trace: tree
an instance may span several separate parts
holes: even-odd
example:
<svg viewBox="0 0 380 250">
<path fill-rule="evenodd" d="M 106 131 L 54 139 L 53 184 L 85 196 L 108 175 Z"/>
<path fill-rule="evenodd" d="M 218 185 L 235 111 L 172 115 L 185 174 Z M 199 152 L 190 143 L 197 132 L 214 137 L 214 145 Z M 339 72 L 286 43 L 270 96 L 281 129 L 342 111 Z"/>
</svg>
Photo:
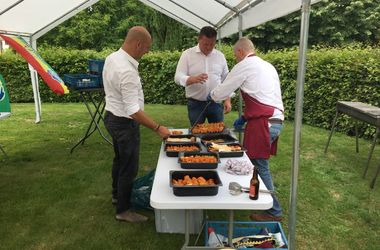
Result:
<svg viewBox="0 0 380 250">
<path fill-rule="evenodd" d="M 363 0 L 359 1 L 345 0 L 337 0 L 333 1 L 323 0 L 319 3 L 312 6 L 310 15 L 309 42 L 310 45 L 319 45 L 338 46 L 353 42 L 359 42 L 371 44 L 375 44 L 379 43 L 380 37 L 380 0 Z M 250 37 L 259 48 L 265 51 L 270 49 L 285 48 L 295 46 L 299 44 L 300 22 L 300 11 L 299 11 L 288 16 L 280 18 L 262 25 L 249 29 L 244 35 Z"/>
<path fill-rule="evenodd" d="M 51 45 L 81 49 L 92 49 L 101 50 L 105 48 L 118 48 L 122 42 L 126 31 L 134 25 L 145 25 L 153 36 L 153 49 L 162 50 L 180 50 L 193 46 L 196 42 L 197 32 L 170 18 L 148 7 L 136 0 L 100 0 L 97 4 L 83 11 L 51 31 L 40 39 L 40 43 Z M 333 1 L 324 0 L 312 6 L 311 13 L 309 35 L 309 45 L 317 45 L 338 46 L 353 42 L 358 42 L 370 44 L 378 44 L 380 39 L 380 0 L 337 0 Z M 300 11 L 247 30 L 244 35 L 250 37 L 259 49 L 265 51 L 272 49 L 287 48 L 297 46 L 299 42 L 300 24 Z M 236 34 L 223 40 L 226 43 L 233 43 L 238 39 Z"/>
</svg>

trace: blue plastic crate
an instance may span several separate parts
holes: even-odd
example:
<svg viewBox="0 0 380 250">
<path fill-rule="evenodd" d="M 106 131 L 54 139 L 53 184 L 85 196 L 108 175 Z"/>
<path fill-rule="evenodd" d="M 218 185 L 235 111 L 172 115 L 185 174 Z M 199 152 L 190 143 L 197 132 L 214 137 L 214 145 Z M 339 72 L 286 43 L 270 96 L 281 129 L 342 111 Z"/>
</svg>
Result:
<svg viewBox="0 0 380 250">
<path fill-rule="evenodd" d="M 267 228 L 270 233 L 281 233 L 282 239 L 286 246 L 286 248 L 266 248 L 266 250 L 271 249 L 273 250 L 278 249 L 287 249 L 288 244 L 287 239 L 283 230 L 281 226 L 281 223 L 277 222 L 247 222 L 237 221 L 233 223 L 233 238 L 245 236 L 255 235 L 259 233 L 263 228 Z M 214 229 L 215 233 L 224 235 L 224 236 L 228 237 L 228 231 L 229 225 L 227 221 L 206 221 L 205 226 L 205 241 L 207 246 L 208 238 L 208 228 L 211 227 Z M 263 249 L 261 248 L 243 248 L 246 249 Z"/>
<path fill-rule="evenodd" d="M 99 75 L 85 74 L 65 74 L 64 77 L 64 81 L 67 86 L 72 89 L 82 89 L 95 88 L 99 88 L 102 86 L 101 82 L 101 78 Z"/>
<path fill-rule="evenodd" d="M 90 74 L 101 75 L 102 75 L 103 68 L 104 66 L 105 60 L 95 59 L 90 59 L 88 60 L 89 72 Z"/>
</svg>

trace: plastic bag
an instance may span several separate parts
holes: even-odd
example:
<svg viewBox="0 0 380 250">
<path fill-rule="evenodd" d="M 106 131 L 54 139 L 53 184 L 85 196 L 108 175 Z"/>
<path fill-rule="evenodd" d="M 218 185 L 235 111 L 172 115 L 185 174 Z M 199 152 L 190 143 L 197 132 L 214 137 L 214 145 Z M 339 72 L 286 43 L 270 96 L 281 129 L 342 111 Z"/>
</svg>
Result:
<svg viewBox="0 0 380 250">
<path fill-rule="evenodd" d="M 153 209 L 150 205 L 150 196 L 152 188 L 154 178 L 155 174 L 155 170 L 152 170 L 145 175 L 137 178 L 134 182 L 132 191 L 131 202 L 131 206 L 136 209 L 146 209 L 153 210 Z"/>
</svg>

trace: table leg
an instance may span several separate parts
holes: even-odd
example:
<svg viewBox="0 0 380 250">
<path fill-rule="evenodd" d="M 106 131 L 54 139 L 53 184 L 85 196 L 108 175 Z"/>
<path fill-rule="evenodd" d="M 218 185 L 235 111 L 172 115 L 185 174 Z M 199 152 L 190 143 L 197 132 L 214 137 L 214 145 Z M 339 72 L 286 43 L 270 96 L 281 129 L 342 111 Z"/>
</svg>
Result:
<svg viewBox="0 0 380 250">
<path fill-rule="evenodd" d="M 188 243 L 189 245 L 189 239 L 190 235 L 189 234 L 190 218 L 190 213 L 188 209 L 186 209 L 185 212 L 185 242 L 182 248 L 182 250 L 187 249 Z"/>
<path fill-rule="evenodd" d="M 95 112 L 93 115 L 94 119 L 93 119 L 92 123 L 95 123 L 95 125 L 100 134 L 103 138 L 105 140 L 110 144 L 113 145 L 111 141 L 110 142 L 103 133 L 99 126 L 99 123 L 101 119 L 104 123 L 104 120 L 102 114 L 103 114 L 105 107 L 105 103 L 104 99 L 105 97 L 103 94 L 101 100 L 99 103 L 99 105 L 96 105 L 96 103 L 92 96 L 90 94 L 89 97 L 92 103 L 94 104 L 95 108 Z M 97 121 L 95 121 L 96 117 L 97 116 L 98 116 Z M 100 108 L 101 106 L 102 106 L 101 110 Z M 90 109 L 89 112 L 91 112 Z M 100 111 L 98 110 L 100 109 Z M 102 105 L 103 103 L 103 106 Z M 95 128 L 94 129 L 95 131 Z"/>
<path fill-rule="evenodd" d="M 370 187 L 373 189 L 378 175 L 380 171 L 380 162 L 379 164 L 376 171 L 375 175 L 371 183 Z"/>
<path fill-rule="evenodd" d="M 339 113 L 337 109 L 336 114 L 334 118 L 332 126 L 328 140 L 325 148 L 324 153 L 327 153 L 327 151 L 332 135 L 334 131 L 338 115 L 338 114 Z"/>
<path fill-rule="evenodd" d="M 98 130 L 103 139 L 111 145 L 112 145 L 112 143 L 103 133 L 100 128 L 99 124 L 100 120 L 104 120 L 102 116 L 103 113 L 105 108 L 105 104 L 104 99 L 105 97 L 103 93 L 101 93 L 101 97 L 99 102 L 97 103 L 90 92 L 86 91 L 81 91 L 80 94 L 83 101 L 90 115 L 91 119 L 91 121 L 87 129 L 85 134 L 81 140 L 75 145 L 71 148 L 70 153 L 72 153 L 77 146 L 81 144 L 83 145 L 86 139 L 90 136 L 96 131 L 94 130 Z M 92 103 L 92 104 L 95 109 L 95 111 L 93 112 L 88 102 Z"/>
<path fill-rule="evenodd" d="M 372 144 L 368 157 L 366 166 L 363 176 L 364 179 L 366 175 L 369 167 L 370 162 L 374 148 L 375 147 L 377 138 L 380 132 L 380 128 L 378 128 L 377 127 L 376 132 L 374 136 Z M 376 179 L 376 176 L 375 177 Z"/>
<path fill-rule="evenodd" d="M 233 210 L 229 210 L 229 220 L 228 237 L 228 245 L 231 247 L 233 247 L 232 242 L 233 234 L 233 230 L 234 216 L 234 212 Z"/>
</svg>

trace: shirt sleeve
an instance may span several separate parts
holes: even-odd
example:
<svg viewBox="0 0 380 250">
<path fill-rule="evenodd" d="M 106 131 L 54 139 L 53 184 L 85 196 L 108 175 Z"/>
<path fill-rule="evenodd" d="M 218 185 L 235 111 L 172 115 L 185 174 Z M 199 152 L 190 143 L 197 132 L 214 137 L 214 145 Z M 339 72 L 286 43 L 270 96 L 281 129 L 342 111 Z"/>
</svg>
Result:
<svg viewBox="0 0 380 250">
<path fill-rule="evenodd" d="M 227 63 L 226 59 L 223 55 L 223 68 L 221 78 L 222 83 L 226 78 L 229 72 L 228 66 Z"/>
<path fill-rule="evenodd" d="M 120 88 L 125 111 L 128 116 L 132 115 L 140 110 L 139 101 L 139 90 L 141 87 L 140 77 L 139 77 L 137 72 L 132 70 L 125 70 L 127 71 L 120 72 Z"/>
<path fill-rule="evenodd" d="M 232 93 L 241 86 L 244 82 L 246 78 L 244 71 L 241 66 L 241 65 L 237 64 L 226 77 L 224 81 L 220 84 L 211 92 L 211 96 L 214 101 L 220 101 L 224 100 L 233 95 Z"/>
<path fill-rule="evenodd" d="M 174 79 L 177 84 L 185 87 L 186 85 L 187 80 L 189 77 L 188 73 L 187 58 L 188 57 L 186 52 L 183 52 L 178 62 L 175 75 L 175 79 Z"/>
</svg>

